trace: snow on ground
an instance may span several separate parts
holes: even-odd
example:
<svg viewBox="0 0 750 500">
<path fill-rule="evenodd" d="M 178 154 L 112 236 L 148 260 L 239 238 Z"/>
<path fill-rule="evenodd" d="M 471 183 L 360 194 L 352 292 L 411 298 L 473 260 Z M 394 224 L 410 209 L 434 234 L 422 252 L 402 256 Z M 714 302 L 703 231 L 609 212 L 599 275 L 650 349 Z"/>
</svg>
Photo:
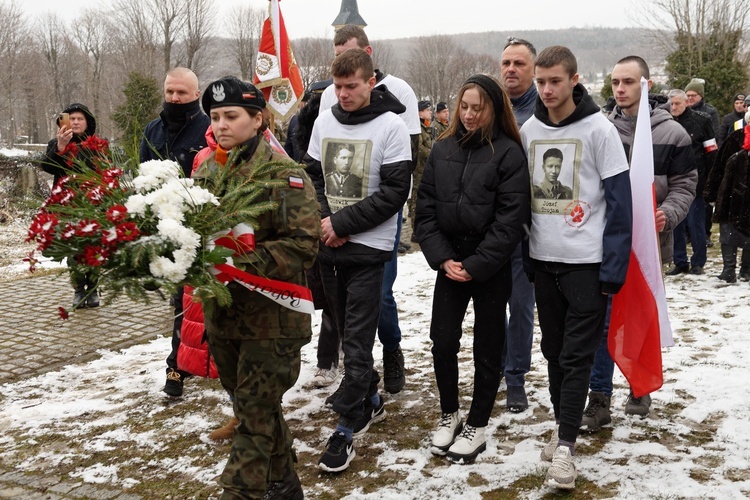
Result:
<svg viewBox="0 0 750 500">
<path fill-rule="evenodd" d="M 715 278 L 720 264 L 715 251 L 704 276 L 667 277 L 666 285 L 676 346 L 664 351 L 664 387 L 653 395 L 652 414 L 645 420 L 626 416 L 623 411 L 627 390 L 624 378 L 617 372 L 611 437 L 592 452 L 596 437 L 582 434 L 576 459 L 580 481 L 590 481 L 602 498 L 747 498 L 750 494 L 750 401 L 747 384 L 750 344 L 748 333 L 750 286 L 746 281 L 727 285 Z M 120 352 L 104 351 L 98 360 L 0 387 L 0 449 L 11 449 L 15 439 L 8 434 L 24 429 L 31 437 L 38 430 L 60 427 L 59 432 L 85 433 L 98 426 L 110 429 L 85 445 L 91 450 L 117 450 L 118 442 L 139 441 L 145 454 L 162 446 L 152 431 L 142 432 L 128 426 L 117 427 L 123 407 L 137 405 L 141 413 L 157 417 L 162 410 L 163 358 L 169 350 L 169 338 L 161 338 Z M 418 444 L 400 445 L 397 431 L 391 440 L 358 443 L 376 463 L 369 470 L 359 472 L 363 481 L 373 475 L 396 472 L 374 492 L 354 485 L 345 498 L 360 499 L 447 498 L 478 499 L 487 491 L 508 488 L 523 477 L 542 474 L 545 469 L 538 455 L 554 427 L 546 384 L 546 364 L 540 352 L 538 328 L 529 378 L 530 409 L 519 415 L 496 409 L 488 429 L 488 448 L 471 466 L 436 462 L 427 448 L 428 432 Z M 378 425 L 412 430 L 409 409 L 437 408 L 430 354 L 429 323 L 434 274 L 427 266 L 420 252 L 401 256 L 396 287 L 410 391 L 396 396 L 402 409 Z M 293 432 L 306 437 L 296 439 L 297 452 L 318 455 L 335 424 L 335 417 L 314 417 L 324 412 L 323 399 L 331 391 L 306 387 L 315 372 L 315 340 L 303 348 L 303 367 L 299 382 L 284 398 Z M 120 476 L 116 465 L 98 463 L 75 472 L 80 479 L 93 483 L 108 483 L 126 487 L 139 479 Z M 222 468 L 226 456 L 220 456 L 208 467 L 192 467 L 189 459 L 178 466 L 164 460 L 165 471 L 177 467 L 210 485 Z M 330 494 L 335 477 L 306 472 L 302 481 L 309 498 Z M 217 422 L 192 412 L 182 422 L 169 424 L 203 432 L 197 447 L 209 448 L 205 435 Z M 472 382 L 470 344 L 465 335 L 461 360 L 462 384 Z M 94 412 L 106 415 L 94 422 L 81 423 L 77 429 L 63 422 Z M 29 457 L 15 467 L 26 471 L 38 467 L 39 457 Z M 49 453 L 47 466 L 67 460 L 64 450 Z M 525 491 L 524 498 L 542 498 L 548 489 Z M 221 400 L 221 390 L 214 387 L 206 390 Z M 0 457 L 7 462 L 8 455 L 0 450 Z M 466 324 L 471 325 L 471 311 Z"/>
</svg>

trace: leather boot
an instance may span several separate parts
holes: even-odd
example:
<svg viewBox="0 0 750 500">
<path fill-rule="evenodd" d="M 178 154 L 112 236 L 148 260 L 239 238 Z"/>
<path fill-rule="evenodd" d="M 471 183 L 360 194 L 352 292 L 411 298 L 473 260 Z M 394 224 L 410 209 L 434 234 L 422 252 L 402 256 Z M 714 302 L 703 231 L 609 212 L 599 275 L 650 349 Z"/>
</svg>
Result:
<svg viewBox="0 0 750 500">
<path fill-rule="evenodd" d="M 234 416 L 229 419 L 225 425 L 221 427 L 216 429 L 209 434 L 209 438 L 216 441 L 220 441 L 225 440 L 232 439 L 234 430 L 239 424 L 239 420 Z"/>
<path fill-rule="evenodd" d="M 728 283 L 736 283 L 736 266 L 737 248 L 727 244 L 721 243 L 721 249 L 723 264 L 723 269 L 718 278 L 727 282 Z"/>
<path fill-rule="evenodd" d="M 73 278 L 74 291 L 74 297 L 72 305 L 73 309 L 78 309 L 86 307 L 86 301 L 85 280 L 82 278 Z"/>
<path fill-rule="evenodd" d="M 263 497 L 263 500 L 302 500 L 304 496 L 303 490 L 299 479 L 295 471 L 293 470 L 287 473 L 282 481 L 272 481 L 268 484 L 266 492 Z"/>
</svg>

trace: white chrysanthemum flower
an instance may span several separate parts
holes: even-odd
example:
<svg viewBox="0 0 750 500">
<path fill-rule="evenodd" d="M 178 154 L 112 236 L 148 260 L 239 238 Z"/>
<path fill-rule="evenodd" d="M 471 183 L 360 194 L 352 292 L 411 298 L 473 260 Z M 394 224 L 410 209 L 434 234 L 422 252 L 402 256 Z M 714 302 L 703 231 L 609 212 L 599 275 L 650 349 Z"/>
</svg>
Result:
<svg viewBox="0 0 750 500">
<path fill-rule="evenodd" d="M 133 214 L 141 216 L 145 215 L 145 212 L 148 205 L 144 196 L 140 194 L 135 194 L 130 196 L 129 196 L 125 203 L 125 207 L 126 207 L 129 214 Z"/>
<path fill-rule="evenodd" d="M 149 264 L 149 269 L 152 275 L 158 278 L 163 278 L 167 280 L 176 282 L 184 279 L 187 275 L 187 268 L 172 261 L 166 257 L 160 256 Z"/>
<path fill-rule="evenodd" d="M 141 164 L 139 168 L 139 175 L 133 179 L 133 185 L 138 192 L 150 191 L 157 188 L 170 179 L 179 179 L 182 172 L 180 165 L 172 160 L 151 160 Z"/>
<path fill-rule="evenodd" d="M 209 191 L 201 187 L 195 186 L 190 188 L 188 192 L 190 198 L 193 202 L 194 206 L 201 206 L 210 203 L 216 206 L 220 205 L 219 199 L 215 195 Z"/>
<path fill-rule="evenodd" d="M 159 234 L 181 248 L 195 249 L 200 243 L 200 235 L 192 229 L 184 226 L 176 219 L 163 219 L 158 222 L 157 227 Z"/>
</svg>

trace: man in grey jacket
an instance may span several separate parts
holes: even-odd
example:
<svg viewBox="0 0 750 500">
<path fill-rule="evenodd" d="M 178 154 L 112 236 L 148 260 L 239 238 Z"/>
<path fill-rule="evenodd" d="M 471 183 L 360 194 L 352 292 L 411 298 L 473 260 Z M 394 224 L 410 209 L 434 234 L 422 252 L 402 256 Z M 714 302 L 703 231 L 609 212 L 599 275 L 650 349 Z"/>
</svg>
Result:
<svg viewBox="0 0 750 500">
<path fill-rule="evenodd" d="M 698 176 L 693 155 L 691 138 L 682 126 L 673 120 L 669 112 L 652 105 L 650 116 L 654 163 L 654 182 L 656 190 L 656 228 L 659 232 L 662 263 L 671 262 L 673 249 L 672 231 L 686 217 L 695 195 Z M 639 56 L 629 56 L 618 61 L 612 72 L 612 88 L 616 101 L 616 107 L 608 117 L 617 129 L 629 158 L 641 96 L 640 79 L 647 78 L 650 89 L 652 83 L 647 63 Z M 589 385 L 589 399 L 581 424 L 582 430 L 595 431 L 612 421 L 609 410 L 613 388 L 614 363 L 608 350 L 609 313 L 600 346 L 596 353 Z M 649 412 L 651 399 L 649 395 L 636 399 L 631 392 L 626 402 L 625 413 L 645 417 Z"/>
</svg>

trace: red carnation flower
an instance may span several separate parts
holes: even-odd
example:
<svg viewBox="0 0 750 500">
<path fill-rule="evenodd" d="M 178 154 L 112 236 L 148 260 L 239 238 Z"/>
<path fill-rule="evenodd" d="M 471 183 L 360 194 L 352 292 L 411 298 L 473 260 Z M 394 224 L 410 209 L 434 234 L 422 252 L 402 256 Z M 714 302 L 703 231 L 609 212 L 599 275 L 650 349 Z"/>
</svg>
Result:
<svg viewBox="0 0 750 500">
<path fill-rule="evenodd" d="M 84 249 L 81 259 L 82 263 L 91 267 L 98 267 L 104 264 L 107 260 L 109 256 L 105 248 L 97 245 L 87 245 Z"/>
<path fill-rule="evenodd" d="M 124 220 L 127 216 L 127 209 L 123 204 L 119 204 L 111 207 L 107 210 L 106 214 L 106 218 L 111 222 L 116 224 Z"/>
<path fill-rule="evenodd" d="M 36 252 L 33 251 L 29 252 L 28 256 L 23 259 L 23 261 L 28 263 L 29 265 L 29 271 L 33 273 L 36 269 L 36 265 L 39 261 L 35 258 L 35 253 Z"/>
<path fill-rule="evenodd" d="M 106 192 L 103 186 L 97 186 L 89 190 L 86 194 L 86 196 L 92 204 L 97 205 L 101 203 L 103 199 Z"/>
<path fill-rule="evenodd" d="M 94 220 L 84 219 L 77 224 L 76 231 L 76 235 L 81 236 L 93 236 L 101 227 L 98 221 Z"/>
<path fill-rule="evenodd" d="M 116 226 L 116 230 L 118 239 L 122 241 L 133 241 L 141 234 L 137 226 L 134 222 L 125 222 Z"/>
<path fill-rule="evenodd" d="M 118 236 L 117 231 L 112 229 L 103 230 L 101 240 L 102 245 L 109 247 L 115 246 L 117 244 Z"/>
<path fill-rule="evenodd" d="M 66 240 L 67 240 L 75 236 L 76 232 L 76 227 L 74 224 L 68 223 L 66 225 L 60 234 L 61 239 Z"/>
<path fill-rule="evenodd" d="M 65 320 L 69 319 L 69 314 L 65 308 L 63 307 L 58 307 L 58 311 L 59 317 L 61 320 Z"/>
</svg>

